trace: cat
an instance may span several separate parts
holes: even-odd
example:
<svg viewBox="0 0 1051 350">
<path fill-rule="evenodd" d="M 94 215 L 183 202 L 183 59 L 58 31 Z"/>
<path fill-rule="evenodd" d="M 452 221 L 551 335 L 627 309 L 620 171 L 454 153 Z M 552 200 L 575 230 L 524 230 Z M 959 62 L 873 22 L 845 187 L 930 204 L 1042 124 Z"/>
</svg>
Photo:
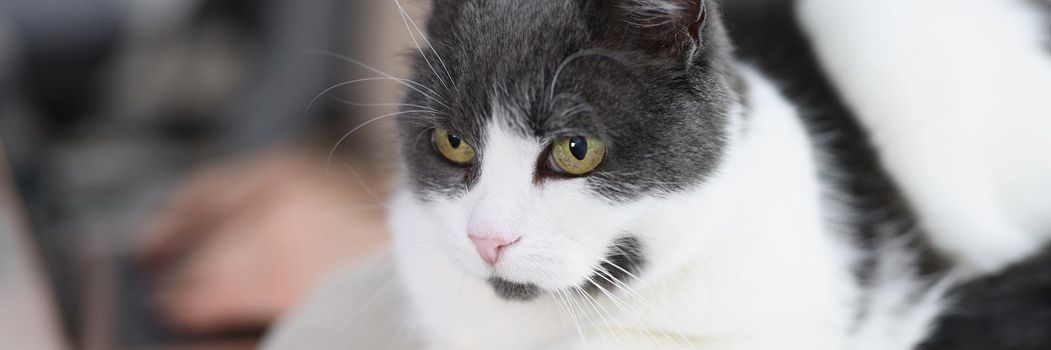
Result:
<svg viewBox="0 0 1051 350">
<path fill-rule="evenodd" d="M 976 186 L 996 184 L 1021 206 L 993 208 L 1025 214 L 1019 241 L 997 242 L 1001 231 L 987 225 L 989 214 L 980 198 L 936 186 L 939 179 L 1001 163 L 932 162 L 914 153 L 938 152 L 968 131 L 940 135 L 935 127 L 953 122 L 951 114 L 923 115 L 903 93 L 916 95 L 922 106 L 952 106 L 960 96 L 938 94 L 938 87 L 893 90 L 926 70 L 902 57 L 870 68 L 906 68 L 901 81 L 877 79 L 894 72 L 851 68 L 860 63 L 879 62 L 881 49 L 908 53 L 907 33 L 879 34 L 880 20 L 901 13 L 885 2 L 801 0 L 782 13 L 797 11 L 806 37 L 813 37 L 816 59 L 806 71 L 828 70 L 828 76 L 790 81 L 768 57 L 746 57 L 773 43 L 745 46 L 736 54 L 723 14 L 745 5 L 709 0 L 435 0 L 427 34 L 429 46 L 419 51 L 405 101 L 415 112 L 399 119 L 398 138 L 405 168 L 390 207 L 395 250 L 378 271 L 346 273 L 339 284 L 382 280 L 381 276 L 395 274 L 394 285 L 383 284 L 379 299 L 349 301 L 385 320 L 339 328 L 361 336 L 345 338 L 342 346 L 352 348 L 396 347 L 366 340 L 394 323 L 389 315 L 403 313 L 411 346 L 430 349 L 877 349 L 951 348 L 939 326 L 958 302 L 981 301 L 994 284 L 983 277 L 1021 279 L 1034 267 L 1023 262 L 1039 254 L 1051 231 L 1038 213 L 1049 184 L 1036 177 L 1022 177 L 1031 192 L 1019 197 L 1014 183 L 974 179 Z M 340 294 L 327 291 L 279 329 L 269 348 L 293 348 L 294 338 L 308 338 L 311 315 L 334 306 Z M 813 111 L 791 88 L 812 83 L 831 98 L 834 112 Z M 1022 87 L 1040 88 L 1051 60 L 1041 61 L 1028 50 L 1021 53 L 1030 65 L 1011 67 L 1032 74 Z M 1021 104 L 1003 109 L 1026 121 L 1047 110 L 1030 99 L 1037 92 L 1023 90 Z M 883 123 L 908 121 L 929 116 L 934 124 L 915 123 L 915 133 L 883 134 Z M 872 21 L 872 45 L 839 28 L 852 21 Z M 952 165 L 946 174 L 918 171 L 914 165 Z M 1036 168 L 1005 168 L 995 180 L 1026 173 Z M 1003 49 L 1023 47 L 1032 36 L 1003 43 Z M 765 33 L 733 35 L 744 43 Z M 1005 156 L 994 146 L 983 161 Z M 312 348 L 332 348 L 332 342 L 308 342 Z M 944 216 L 972 214 L 957 224 Z M 1038 164 L 1045 159 L 1034 151 L 1027 154 Z M 983 90 L 964 90 L 977 100 Z M 1016 9 L 989 5 L 1004 14 Z M 909 15 L 931 14 L 933 6 Z"/>
</svg>

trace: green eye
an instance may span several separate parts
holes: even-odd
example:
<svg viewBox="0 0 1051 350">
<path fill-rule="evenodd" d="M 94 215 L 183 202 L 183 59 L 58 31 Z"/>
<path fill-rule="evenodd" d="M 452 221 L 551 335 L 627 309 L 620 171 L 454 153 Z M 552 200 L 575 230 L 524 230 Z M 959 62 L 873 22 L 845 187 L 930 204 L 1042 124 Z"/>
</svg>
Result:
<svg viewBox="0 0 1051 350">
<path fill-rule="evenodd" d="M 552 145 L 551 156 L 553 162 L 561 172 L 572 175 L 584 175 L 593 171 L 604 159 L 606 151 L 606 145 L 596 138 L 588 136 L 575 136 L 563 138 L 558 140 Z"/>
<path fill-rule="evenodd" d="M 475 150 L 457 135 L 450 133 L 446 129 L 436 128 L 432 133 L 432 141 L 435 147 L 443 157 L 452 162 L 463 165 L 472 162 L 476 156 Z"/>
</svg>

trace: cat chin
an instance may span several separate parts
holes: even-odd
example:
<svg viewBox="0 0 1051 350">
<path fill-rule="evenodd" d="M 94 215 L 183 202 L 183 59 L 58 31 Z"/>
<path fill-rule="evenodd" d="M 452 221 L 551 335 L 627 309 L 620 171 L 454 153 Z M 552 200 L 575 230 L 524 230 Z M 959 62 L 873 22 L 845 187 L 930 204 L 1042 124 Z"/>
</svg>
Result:
<svg viewBox="0 0 1051 350">
<path fill-rule="evenodd" d="M 543 294 L 541 288 L 535 284 L 514 282 L 498 277 L 492 277 L 487 281 L 493 288 L 497 295 L 505 299 L 515 301 L 531 301 L 536 299 Z"/>
</svg>

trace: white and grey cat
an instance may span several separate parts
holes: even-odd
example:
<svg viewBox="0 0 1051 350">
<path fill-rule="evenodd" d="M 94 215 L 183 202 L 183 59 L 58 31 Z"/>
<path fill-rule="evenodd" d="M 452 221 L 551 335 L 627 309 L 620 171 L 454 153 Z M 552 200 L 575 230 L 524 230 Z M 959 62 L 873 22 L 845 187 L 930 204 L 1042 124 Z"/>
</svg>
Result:
<svg viewBox="0 0 1051 350">
<path fill-rule="evenodd" d="M 1037 349 L 1051 346 L 1051 336 L 1033 334 L 1051 311 L 1012 318 L 1006 334 L 965 334 L 969 325 L 986 326 L 1003 315 L 974 315 L 977 319 L 952 318 L 956 306 L 992 295 L 1029 296 L 1028 273 L 1051 268 L 1039 255 L 1051 235 L 1051 58 L 1046 45 L 1047 24 L 1032 2 L 1021 0 L 800 0 L 789 6 L 789 17 L 800 20 L 829 83 L 847 106 L 838 120 L 811 109 L 788 89 L 811 80 L 775 85 L 777 59 L 735 56 L 721 7 L 749 6 L 698 0 L 437 0 L 427 28 L 430 47 L 420 51 L 405 101 L 419 111 L 398 121 L 405 170 L 391 206 L 394 252 L 368 268 L 343 273 L 273 334 L 269 348 L 356 349 L 409 348 L 444 349 L 952 349 L 987 348 Z"/>
</svg>

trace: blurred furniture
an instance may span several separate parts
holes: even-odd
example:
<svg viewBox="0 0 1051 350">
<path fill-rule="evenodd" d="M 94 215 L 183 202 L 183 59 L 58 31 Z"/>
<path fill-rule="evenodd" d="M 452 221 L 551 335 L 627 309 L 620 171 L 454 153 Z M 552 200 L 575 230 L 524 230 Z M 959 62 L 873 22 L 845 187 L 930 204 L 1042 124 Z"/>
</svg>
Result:
<svg viewBox="0 0 1051 350">
<path fill-rule="evenodd" d="M 165 201 L 186 175 L 202 164 L 258 152 L 284 144 L 312 141 L 332 145 L 318 130 L 345 130 L 346 105 L 324 98 L 309 111 L 303 111 L 313 95 L 346 78 L 345 63 L 331 57 L 303 53 L 312 50 L 347 53 L 348 7 L 357 3 L 334 0 L 311 1 L 309 5 L 293 0 L 186 0 L 178 1 L 0 0 L 0 138 L 6 148 L 21 209 L 10 215 L 15 190 L 2 193 L 5 204 L 0 204 L 0 286 L 47 285 L 54 294 L 52 329 L 65 335 L 73 349 L 157 349 L 172 344 L 209 342 L 214 339 L 187 339 L 164 328 L 149 305 L 148 277 L 134 265 L 132 256 L 141 226 Z M 24 311 L 7 308 L 7 289 L 0 289 L 0 350 L 50 348 L 7 344 L 7 331 L 29 335 L 21 328 L 8 328 L 8 319 L 22 320 Z M 8 264 L 7 259 L 22 261 L 26 246 L 35 247 L 38 272 L 24 273 L 24 265 Z M 33 285 L 13 280 L 29 276 L 40 280 Z M 43 296 L 44 291 L 30 290 L 24 294 Z"/>
</svg>

